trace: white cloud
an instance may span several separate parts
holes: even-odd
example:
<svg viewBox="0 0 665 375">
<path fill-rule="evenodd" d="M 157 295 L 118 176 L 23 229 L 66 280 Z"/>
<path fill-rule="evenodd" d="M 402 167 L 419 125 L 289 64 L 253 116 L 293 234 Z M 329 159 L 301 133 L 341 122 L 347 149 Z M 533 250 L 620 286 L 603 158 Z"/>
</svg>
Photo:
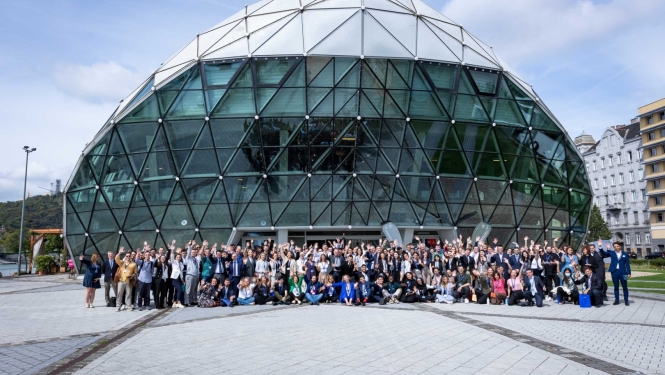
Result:
<svg viewBox="0 0 665 375">
<path fill-rule="evenodd" d="M 47 189 L 51 188 L 51 183 L 55 183 L 55 179 L 61 179 L 63 189 L 71 170 L 72 166 L 54 169 L 53 167 L 34 161 L 30 161 L 28 170 L 27 193 L 31 196 L 48 193 Z M 25 171 L 25 164 L 21 165 L 17 164 L 5 172 L 0 172 L 0 202 L 7 201 L 13 201 L 22 198 Z"/>
<path fill-rule="evenodd" d="M 99 103 L 118 102 L 123 99 L 145 80 L 148 74 L 132 70 L 112 61 L 103 63 L 95 63 L 91 65 L 71 64 L 61 64 L 55 66 L 52 76 L 53 81 L 57 89 L 66 94 L 82 100 Z"/>
</svg>

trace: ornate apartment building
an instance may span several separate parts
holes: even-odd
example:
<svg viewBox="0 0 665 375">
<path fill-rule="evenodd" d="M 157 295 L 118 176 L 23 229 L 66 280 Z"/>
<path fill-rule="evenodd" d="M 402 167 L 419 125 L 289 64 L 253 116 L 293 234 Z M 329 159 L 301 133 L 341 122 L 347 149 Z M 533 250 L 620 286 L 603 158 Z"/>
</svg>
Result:
<svg viewBox="0 0 665 375">
<path fill-rule="evenodd" d="M 650 253 L 652 249 L 651 229 L 649 223 L 649 218 L 647 202 L 646 183 L 642 163 L 642 155 L 640 131 L 640 123 L 635 119 L 630 125 L 623 125 L 611 126 L 604 131 L 599 141 L 595 142 L 592 136 L 585 134 L 578 136 L 575 141 L 577 147 L 583 155 L 594 195 L 593 203 L 598 206 L 604 219 L 613 233 L 613 240 L 623 240 L 627 250 L 634 252 L 640 257 Z"/>
<path fill-rule="evenodd" d="M 644 155 L 643 165 L 645 173 L 646 187 L 646 195 L 648 199 L 648 207 L 650 218 L 653 245 L 656 250 L 663 251 L 665 247 L 665 206 L 663 202 L 665 198 L 665 98 L 638 108 L 638 114 L 642 147 Z"/>
</svg>

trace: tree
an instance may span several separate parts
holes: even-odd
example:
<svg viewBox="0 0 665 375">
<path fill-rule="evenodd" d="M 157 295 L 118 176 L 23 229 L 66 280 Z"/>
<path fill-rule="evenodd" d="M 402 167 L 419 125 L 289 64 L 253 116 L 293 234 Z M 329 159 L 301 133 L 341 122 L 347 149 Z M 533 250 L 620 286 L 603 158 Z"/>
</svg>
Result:
<svg viewBox="0 0 665 375">
<path fill-rule="evenodd" d="M 587 238 L 591 241 L 595 241 L 599 238 L 604 239 L 612 239 L 612 233 L 608 227 L 607 223 L 603 219 L 599 209 L 596 205 L 593 205 L 590 216 L 588 228 L 589 234 Z"/>
<path fill-rule="evenodd" d="M 46 235 L 46 240 L 44 249 L 46 254 L 49 254 L 53 252 L 59 252 L 63 249 L 64 245 L 63 240 L 60 236 L 61 235 L 57 235 L 49 234 L 51 235 Z"/>
<path fill-rule="evenodd" d="M 17 230 L 7 231 L 3 237 L 0 237 L 0 243 L 1 247 L 3 247 L 5 252 L 12 253 L 18 253 L 20 232 L 18 228 Z M 23 244 L 23 249 L 22 253 L 25 254 L 29 251 L 30 247 L 29 230 L 24 230 Z"/>
</svg>

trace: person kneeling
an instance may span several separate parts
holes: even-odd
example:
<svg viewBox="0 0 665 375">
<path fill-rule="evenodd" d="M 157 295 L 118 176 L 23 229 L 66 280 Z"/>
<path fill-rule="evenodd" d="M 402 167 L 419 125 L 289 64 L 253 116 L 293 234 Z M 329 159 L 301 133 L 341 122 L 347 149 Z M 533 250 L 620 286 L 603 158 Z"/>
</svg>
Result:
<svg viewBox="0 0 665 375">
<path fill-rule="evenodd" d="M 320 300 L 323 298 L 323 292 L 326 288 L 321 283 L 317 281 L 317 276 L 312 274 L 311 279 L 306 276 L 304 276 L 305 281 L 307 285 L 305 297 L 307 301 L 309 301 L 311 305 L 319 305 Z"/>
<path fill-rule="evenodd" d="M 220 306 L 224 307 L 225 306 L 233 307 L 237 303 L 236 298 L 236 290 L 231 285 L 230 279 L 224 279 L 224 285 L 217 291 L 218 299 L 219 297 Z"/>
<path fill-rule="evenodd" d="M 575 285 L 584 285 L 584 290 L 583 294 L 587 294 L 591 296 L 591 301 L 593 305 L 597 308 L 603 306 L 603 299 L 602 294 L 603 288 L 602 279 L 597 275 L 593 273 L 591 267 L 586 267 L 584 276 L 580 278 L 579 270 L 577 274 L 579 280 L 575 281 Z"/>
<path fill-rule="evenodd" d="M 365 276 L 361 275 L 359 277 L 359 282 L 355 283 L 355 288 L 357 289 L 355 303 L 356 306 L 362 305 L 363 307 L 368 302 L 370 295 L 370 283 L 365 280 Z"/>
<path fill-rule="evenodd" d="M 562 305 L 567 301 L 572 301 L 575 305 L 579 305 L 579 293 L 575 284 L 575 280 L 572 275 L 572 267 L 568 266 L 564 268 L 563 277 L 561 281 L 561 285 L 557 287 L 557 293 L 559 304 Z"/>
</svg>

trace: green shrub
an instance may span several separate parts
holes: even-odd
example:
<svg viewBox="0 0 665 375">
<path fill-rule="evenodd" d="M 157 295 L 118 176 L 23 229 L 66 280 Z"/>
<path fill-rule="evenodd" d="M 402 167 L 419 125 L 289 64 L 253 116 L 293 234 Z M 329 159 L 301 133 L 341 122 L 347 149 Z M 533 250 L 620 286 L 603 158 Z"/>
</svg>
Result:
<svg viewBox="0 0 665 375">
<path fill-rule="evenodd" d="M 37 271 L 48 272 L 51 268 L 54 262 L 53 258 L 51 256 L 47 255 L 42 255 L 35 257 L 34 261 Z"/>
</svg>

